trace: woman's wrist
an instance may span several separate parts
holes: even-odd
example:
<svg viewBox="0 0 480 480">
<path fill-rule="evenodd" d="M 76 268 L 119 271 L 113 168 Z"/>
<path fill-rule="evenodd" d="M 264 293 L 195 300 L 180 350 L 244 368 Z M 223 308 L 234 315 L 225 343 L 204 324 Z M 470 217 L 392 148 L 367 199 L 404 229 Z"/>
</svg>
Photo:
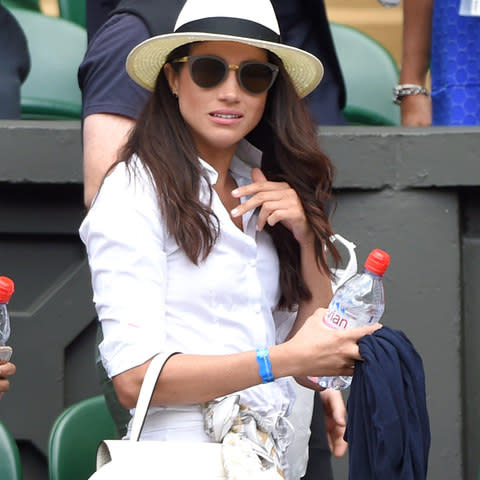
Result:
<svg viewBox="0 0 480 480">
<path fill-rule="evenodd" d="M 299 363 L 297 356 L 291 347 L 291 341 L 287 341 L 281 344 L 273 346 L 269 348 L 269 356 L 272 368 L 272 372 L 275 379 L 291 376 L 295 376 L 299 375 L 298 368 Z"/>
<path fill-rule="evenodd" d="M 403 83 L 395 86 L 393 90 L 393 103 L 399 105 L 402 103 L 402 99 L 408 96 L 412 96 L 423 95 L 429 98 L 430 92 L 426 88 L 421 85 L 409 83 Z"/>
<path fill-rule="evenodd" d="M 301 249 L 306 249 L 313 248 L 315 244 L 315 235 L 314 233 L 311 229 L 303 235 L 301 239 L 297 239 L 297 241 Z"/>
<path fill-rule="evenodd" d="M 271 362 L 269 356 L 269 348 L 260 348 L 256 350 L 256 358 L 259 370 L 259 375 L 262 380 L 262 383 L 269 383 L 275 380 L 272 370 Z"/>
</svg>

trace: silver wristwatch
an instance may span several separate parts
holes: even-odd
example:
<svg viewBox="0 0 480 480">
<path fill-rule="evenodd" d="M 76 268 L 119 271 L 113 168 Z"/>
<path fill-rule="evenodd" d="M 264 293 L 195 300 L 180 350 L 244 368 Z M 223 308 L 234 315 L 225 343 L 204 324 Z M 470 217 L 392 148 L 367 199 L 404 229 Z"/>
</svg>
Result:
<svg viewBox="0 0 480 480">
<path fill-rule="evenodd" d="M 428 96 L 430 95 L 428 91 L 425 87 L 419 85 L 411 84 L 399 84 L 394 87 L 393 92 L 393 103 L 400 105 L 402 98 L 406 96 L 413 95 L 417 95 L 422 94 Z"/>
</svg>

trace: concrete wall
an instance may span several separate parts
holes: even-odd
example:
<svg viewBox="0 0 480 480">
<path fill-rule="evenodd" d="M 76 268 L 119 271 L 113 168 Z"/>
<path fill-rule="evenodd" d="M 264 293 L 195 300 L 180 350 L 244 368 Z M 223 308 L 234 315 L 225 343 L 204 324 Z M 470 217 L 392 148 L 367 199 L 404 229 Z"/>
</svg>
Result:
<svg viewBox="0 0 480 480">
<path fill-rule="evenodd" d="M 480 391 L 478 384 L 479 354 L 476 349 L 479 330 L 480 303 L 476 291 L 480 275 L 480 217 L 477 196 L 480 180 L 480 129 L 333 128 L 321 130 L 320 142 L 337 167 L 336 191 L 338 203 L 333 222 L 336 230 L 357 244 L 357 254 L 361 263 L 372 248 L 383 248 L 391 254 L 392 260 L 386 279 L 386 308 L 384 323 L 404 331 L 423 357 L 432 435 L 432 444 L 428 478 L 434 480 L 475 479 L 480 457 L 480 415 L 477 408 Z M 95 317 L 84 251 L 76 233 L 83 216 L 81 160 L 79 125 L 74 122 L 0 122 L 0 273 L 15 279 L 17 288 L 10 305 L 13 332 L 11 340 L 18 369 L 10 391 L 0 403 L 0 415 L 20 444 L 26 480 L 46 479 L 46 455 L 49 429 L 62 409 L 74 402 L 100 392 L 94 366 Z M 333 461 L 337 479 L 347 479 L 347 459 Z"/>
</svg>

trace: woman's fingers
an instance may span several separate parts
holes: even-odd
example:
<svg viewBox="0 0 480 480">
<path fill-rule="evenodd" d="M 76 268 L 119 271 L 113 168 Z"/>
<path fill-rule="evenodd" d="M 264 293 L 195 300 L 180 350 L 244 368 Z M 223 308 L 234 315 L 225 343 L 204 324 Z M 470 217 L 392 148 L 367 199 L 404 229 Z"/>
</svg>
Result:
<svg viewBox="0 0 480 480">
<path fill-rule="evenodd" d="M 14 375 L 16 371 L 16 366 L 12 363 L 8 362 L 6 363 L 0 364 L 0 398 L 2 397 L 4 392 L 8 391 L 10 384 L 7 377 Z"/>
<path fill-rule="evenodd" d="M 271 182 L 267 181 L 262 172 L 258 169 L 252 169 L 252 176 L 254 183 L 236 189 L 231 192 L 234 197 L 250 197 L 230 212 L 233 217 L 239 217 L 249 211 L 260 208 L 259 216 L 257 224 L 257 230 L 262 231 L 266 224 L 273 226 L 280 222 L 290 230 L 299 243 L 309 236 L 311 230 L 308 224 L 303 207 L 297 194 L 286 182 Z"/>
<path fill-rule="evenodd" d="M 296 231 L 306 227 L 307 223 L 302 207 L 284 196 L 258 194 L 258 196 L 253 197 L 241 205 L 235 208 L 231 213 L 232 217 L 237 217 L 242 215 L 248 211 L 260 207 L 259 215 L 257 225 L 259 231 L 263 230 L 266 224 L 273 226 L 281 221 L 295 235 Z"/>
<path fill-rule="evenodd" d="M 358 343 L 361 338 L 374 332 L 382 326 L 378 324 L 353 329 L 341 330 L 332 329 L 326 326 L 322 320 L 326 309 L 318 309 L 304 324 L 291 340 L 296 346 L 301 356 L 306 355 L 307 359 L 304 364 L 305 369 L 299 374 L 310 376 L 353 375 L 356 360 L 362 360 Z"/>
<path fill-rule="evenodd" d="M 13 363 L 9 362 L 5 362 L 7 363 L 0 364 L 0 377 L 5 377 L 9 376 L 14 375 L 16 371 L 16 367 Z"/>
<path fill-rule="evenodd" d="M 236 197 L 247 197 L 251 195 L 251 197 L 241 204 L 235 209 L 235 215 L 232 211 L 232 216 L 238 216 L 242 215 L 248 211 L 263 205 L 267 202 L 290 202 L 287 204 L 292 205 L 290 189 L 294 193 L 292 189 L 288 188 L 268 188 L 270 189 L 261 188 L 255 189 L 255 193 L 239 194 L 234 194 L 234 192 L 238 192 L 241 188 L 247 188 L 249 186 L 236 189 L 231 194 Z M 256 185 L 255 183 L 250 185 Z"/>
</svg>

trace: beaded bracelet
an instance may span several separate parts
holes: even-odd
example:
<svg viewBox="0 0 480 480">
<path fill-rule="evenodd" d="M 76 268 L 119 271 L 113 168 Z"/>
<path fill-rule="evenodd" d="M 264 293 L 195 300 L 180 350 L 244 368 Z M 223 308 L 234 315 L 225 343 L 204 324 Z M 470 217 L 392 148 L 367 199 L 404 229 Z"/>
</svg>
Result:
<svg viewBox="0 0 480 480">
<path fill-rule="evenodd" d="M 274 378 L 271 367 L 271 363 L 269 357 L 269 352 L 267 348 L 256 349 L 256 356 L 257 362 L 259 366 L 259 374 L 262 379 L 262 383 L 268 383 L 274 381 Z"/>
</svg>

